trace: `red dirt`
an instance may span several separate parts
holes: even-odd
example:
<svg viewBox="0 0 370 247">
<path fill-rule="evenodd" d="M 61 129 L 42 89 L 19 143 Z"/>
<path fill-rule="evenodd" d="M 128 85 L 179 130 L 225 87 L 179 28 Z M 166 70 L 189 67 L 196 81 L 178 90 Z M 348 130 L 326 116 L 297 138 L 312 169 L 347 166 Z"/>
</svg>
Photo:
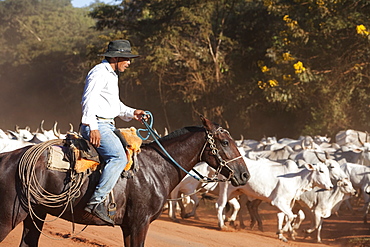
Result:
<svg viewBox="0 0 370 247">
<path fill-rule="evenodd" d="M 256 230 L 231 228 L 227 231 L 222 231 L 218 230 L 216 215 L 212 202 L 201 202 L 197 212 L 200 218 L 199 220 L 192 219 L 180 219 L 180 223 L 174 223 L 169 220 L 165 211 L 161 217 L 150 225 L 149 231 L 146 242 L 146 246 L 153 247 L 161 246 L 162 247 L 184 246 L 195 247 L 203 247 L 230 246 L 237 247 L 242 246 L 265 247 L 282 247 L 297 246 L 302 247 L 347 246 L 370 246 L 370 236 L 369 225 L 362 222 L 361 213 L 357 212 L 353 215 L 345 211 L 340 211 L 339 216 L 332 216 L 324 221 L 322 235 L 323 244 L 315 243 L 314 234 L 312 237 L 304 238 L 303 234 L 299 234 L 296 240 L 289 240 L 288 244 L 277 239 L 276 230 L 277 219 L 276 218 L 276 209 L 266 203 L 262 203 L 260 207 L 260 214 L 263 218 L 264 232 Z M 71 246 L 108 247 L 114 247 L 123 246 L 122 237 L 120 227 L 96 226 L 88 226 L 83 232 L 72 238 L 66 238 L 72 230 L 72 223 L 59 219 L 53 222 L 45 223 L 44 232 L 48 237 L 41 235 L 39 247 L 67 247 Z M 20 224 L 14 229 L 0 245 L 0 247 L 18 246 L 22 231 L 22 225 Z M 307 220 L 303 223 L 301 229 L 310 226 Z M 249 216 L 245 215 L 245 224 L 249 226 Z M 81 225 L 76 225 L 76 233 L 84 227 Z M 48 220 L 54 219 L 48 216 Z M 50 239 L 56 238 L 60 240 Z"/>
</svg>

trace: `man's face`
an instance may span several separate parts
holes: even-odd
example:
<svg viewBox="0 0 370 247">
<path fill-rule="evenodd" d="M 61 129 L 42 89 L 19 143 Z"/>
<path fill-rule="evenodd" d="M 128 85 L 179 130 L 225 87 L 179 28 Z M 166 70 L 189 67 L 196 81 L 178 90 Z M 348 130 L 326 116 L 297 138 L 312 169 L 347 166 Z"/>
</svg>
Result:
<svg viewBox="0 0 370 247">
<path fill-rule="evenodd" d="M 123 72 L 129 67 L 130 63 L 131 63 L 130 58 L 119 57 L 115 58 L 117 59 L 117 68 L 119 72 Z"/>
</svg>

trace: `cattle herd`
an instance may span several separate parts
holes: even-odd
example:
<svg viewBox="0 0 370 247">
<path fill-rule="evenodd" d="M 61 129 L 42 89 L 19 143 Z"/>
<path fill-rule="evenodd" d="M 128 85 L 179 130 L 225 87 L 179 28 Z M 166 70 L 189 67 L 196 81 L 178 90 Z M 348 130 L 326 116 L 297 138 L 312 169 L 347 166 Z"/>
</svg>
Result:
<svg viewBox="0 0 370 247">
<path fill-rule="evenodd" d="M 39 127 L 36 131 L 32 132 L 29 127 L 21 128 L 18 126 L 15 127 L 15 130 L 4 130 L 0 129 L 0 153 L 12 151 L 19 148 L 44 142 L 49 140 L 60 139 L 64 139 L 66 134 L 61 134 L 59 129 L 57 131 L 57 122 L 54 123 L 53 128 L 49 130 L 45 130 L 43 126 L 44 124 L 44 120 L 42 120 Z M 71 123 L 70 126 L 69 132 L 73 132 L 73 126 Z"/>
<path fill-rule="evenodd" d="M 227 203 L 234 209 L 229 220 L 234 222 L 239 215 L 242 224 L 242 215 L 248 210 L 251 220 L 251 228 L 258 224 L 258 229 L 263 230 L 262 220 L 258 212 L 258 206 L 263 202 L 267 202 L 274 206 L 278 209 L 277 218 L 277 231 L 279 239 L 287 241 L 283 233 L 289 233 L 293 240 L 297 230 L 306 217 L 311 219 L 311 227 L 303 230 L 307 233 L 317 232 L 317 241 L 321 242 L 321 231 L 323 219 L 338 211 L 341 204 L 351 209 L 350 197 L 355 195 L 363 197 L 363 221 L 367 224 L 367 217 L 370 201 L 370 140 L 366 131 L 344 130 L 336 134 L 334 142 L 325 136 L 303 136 L 298 139 L 283 138 L 278 140 L 274 137 L 263 138 L 259 141 L 241 139 L 236 141 L 240 151 L 248 167 L 251 177 L 245 186 L 235 187 L 228 183 L 202 183 L 187 175 L 169 195 L 168 204 L 168 216 L 176 222 L 176 205 L 180 206 L 182 219 L 196 215 L 196 209 L 199 203 L 199 192 L 212 194 L 218 197 L 215 204 L 220 229 L 225 228 L 225 207 Z M 44 130 L 42 121 L 38 130 L 33 132 L 27 127 L 22 129 L 17 126 L 14 131 L 0 129 L 0 152 L 8 152 L 28 145 L 32 145 L 54 139 L 64 139 L 65 135 L 58 132 L 56 122 L 51 130 Z M 199 163 L 193 169 L 204 176 L 213 177 L 215 173 L 206 163 Z M 190 213 L 185 211 L 191 205 Z M 72 124 L 69 131 L 73 131 Z"/>
<path fill-rule="evenodd" d="M 321 242 L 322 221 L 337 212 L 342 204 L 352 210 L 351 204 L 349 199 L 355 195 L 363 198 L 364 204 L 362 208 L 364 223 L 367 223 L 367 216 L 370 200 L 370 144 L 367 132 L 356 131 L 348 129 L 337 133 L 334 141 L 325 136 L 303 136 L 298 139 L 283 138 L 278 140 L 274 137 L 263 138 L 259 141 L 241 139 L 236 141 L 250 173 L 251 177 L 247 184 L 241 187 L 235 187 L 227 183 L 213 183 L 205 185 L 187 176 L 182 181 L 169 196 L 169 216 L 172 220 L 177 221 L 174 211 L 175 201 L 180 205 L 179 209 L 182 217 L 196 216 L 196 208 L 199 202 L 198 191 L 205 193 L 212 193 L 218 197 L 215 205 L 220 229 L 226 228 L 225 223 L 225 206 L 228 202 L 233 210 L 229 221 L 234 222 L 239 214 L 240 225 L 243 225 L 242 215 L 248 210 L 250 216 L 252 229 L 257 223 L 259 229 L 263 230 L 262 220 L 258 212 L 258 206 L 263 202 L 269 203 L 278 209 L 277 218 L 277 232 L 279 240 L 288 241 L 283 234 L 288 232 L 293 240 L 298 229 L 304 219 L 311 219 L 311 226 L 303 231 L 309 234 L 315 231 L 317 242 Z M 195 168 L 212 177 L 213 171 L 203 163 L 199 163 Z M 184 212 L 186 202 L 193 206 L 189 214 Z"/>
</svg>

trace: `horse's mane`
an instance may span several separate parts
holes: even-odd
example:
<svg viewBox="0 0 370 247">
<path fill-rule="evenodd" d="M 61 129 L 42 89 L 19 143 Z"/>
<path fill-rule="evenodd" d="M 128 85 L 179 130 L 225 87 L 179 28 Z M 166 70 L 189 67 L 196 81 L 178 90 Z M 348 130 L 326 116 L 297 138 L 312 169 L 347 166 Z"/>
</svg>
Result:
<svg viewBox="0 0 370 247">
<path fill-rule="evenodd" d="M 198 132 L 205 131 L 204 127 L 198 126 L 188 126 L 190 127 L 185 127 L 174 131 L 167 135 L 159 139 L 159 140 L 163 140 L 163 141 L 172 139 L 180 136 L 190 132 Z"/>
<path fill-rule="evenodd" d="M 176 130 L 163 137 L 159 138 L 159 141 L 163 141 L 170 140 L 174 138 L 178 137 L 190 132 L 203 132 L 205 131 L 204 127 L 200 126 L 188 126 L 190 127 L 186 127 L 179 129 Z M 143 144 L 143 146 L 145 146 L 151 143 L 155 142 L 156 141 L 151 141 L 153 142 Z"/>
</svg>

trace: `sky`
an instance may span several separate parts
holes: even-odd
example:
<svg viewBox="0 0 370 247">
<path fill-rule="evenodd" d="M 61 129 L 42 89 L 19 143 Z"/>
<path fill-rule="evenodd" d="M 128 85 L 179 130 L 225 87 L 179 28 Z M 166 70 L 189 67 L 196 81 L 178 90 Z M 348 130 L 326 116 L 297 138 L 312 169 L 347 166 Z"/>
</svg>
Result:
<svg viewBox="0 0 370 247">
<path fill-rule="evenodd" d="M 73 0 L 71 1 L 73 6 L 76 7 L 81 8 L 79 7 L 84 7 L 88 6 L 92 3 L 97 2 L 94 0 Z M 114 0 L 99 0 L 99 2 L 101 2 L 109 4 L 115 4 L 120 3 L 120 1 Z"/>
</svg>

